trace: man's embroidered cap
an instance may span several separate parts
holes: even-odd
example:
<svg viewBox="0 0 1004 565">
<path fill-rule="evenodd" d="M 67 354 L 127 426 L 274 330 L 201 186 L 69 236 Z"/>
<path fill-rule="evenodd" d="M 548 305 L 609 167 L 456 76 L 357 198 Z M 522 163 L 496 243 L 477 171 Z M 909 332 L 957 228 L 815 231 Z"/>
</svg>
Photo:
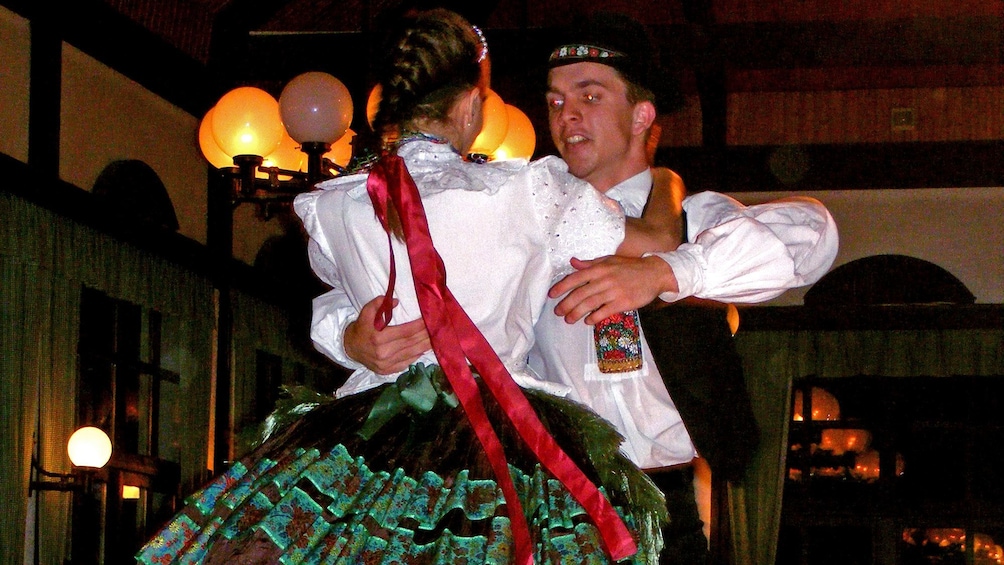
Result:
<svg viewBox="0 0 1004 565">
<path fill-rule="evenodd" d="M 548 69 L 576 63 L 590 62 L 608 65 L 618 70 L 625 79 L 652 92 L 656 98 L 655 102 L 660 112 L 669 112 L 678 108 L 682 101 L 677 81 L 660 66 L 657 47 L 653 43 L 647 30 L 641 23 L 626 15 L 612 12 L 598 12 L 577 19 L 568 29 L 565 35 L 551 51 L 548 61 Z"/>
</svg>

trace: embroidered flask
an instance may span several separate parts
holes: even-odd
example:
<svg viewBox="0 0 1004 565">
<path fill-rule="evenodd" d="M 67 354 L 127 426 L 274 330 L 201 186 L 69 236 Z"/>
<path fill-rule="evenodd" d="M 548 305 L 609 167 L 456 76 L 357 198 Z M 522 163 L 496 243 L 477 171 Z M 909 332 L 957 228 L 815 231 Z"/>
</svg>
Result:
<svg viewBox="0 0 1004 565">
<path fill-rule="evenodd" d="M 594 326 L 594 339 L 596 350 L 598 370 L 603 373 L 619 373 L 639 370 L 642 366 L 642 356 L 640 338 L 640 323 L 637 311 L 630 311 L 612 315 Z"/>
</svg>

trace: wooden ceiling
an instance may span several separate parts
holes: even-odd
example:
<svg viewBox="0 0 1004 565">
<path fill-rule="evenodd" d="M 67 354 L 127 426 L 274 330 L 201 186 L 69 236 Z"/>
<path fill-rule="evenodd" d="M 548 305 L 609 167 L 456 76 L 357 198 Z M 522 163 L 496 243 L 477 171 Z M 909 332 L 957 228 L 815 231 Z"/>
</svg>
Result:
<svg viewBox="0 0 1004 565">
<path fill-rule="evenodd" d="M 368 93 L 367 70 L 376 32 L 385 20 L 411 8 L 438 5 L 457 11 L 486 30 L 493 56 L 493 86 L 505 100 L 523 109 L 538 124 L 542 117 L 543 62 L 553 37 L 578 12 L 595 8 L 625 12 L 646 24 L 658 45 L 663 62 L 677 70 L 686 93 L 693 99 L 693 140 L 673 141 L 659 153 L 672 165 L 713 183 L 732 182 L 738 187 L 779 188 L 776 179 L 757 177 L 772 148 L 730 143 L 728 108 L 741 93 L 876 91 L 882 89 L 1004 88 L 1004 0 L 603 0 L 485 0 L 481 2 L 437 0 L 79 0 L 55 3 L 35 0 L 1 0 L 5 4 L 197 116 L 205 112 L 223 92 L 240 84 L 256 84 L 276 93 L 293 76 L 307 70 L 324 70 L 342 79 L 358 101 Z M 802 188 L 868 185 L 868 174 L 878 174 L 890 160 L 905 160 L 898 177 L 882 181 L 888 186 L 967 185 L 1004 185 L 1000 135 L 929 141 L 923 139 L 879 140 L 879 145 L 861 148 L 857 140 L 823 139 L 805 149 L 809 159 L 839 160 Z M 970 172 L 960 176 L 947 158 L 968 159 Z M 918 171 L 921 161 L 931 161 L 934 153 L 945 163 Z M 537 132 L 545 151 L 549 141 Z M 721 171 L 736 169 L 724 178 Z"/>
</svg>

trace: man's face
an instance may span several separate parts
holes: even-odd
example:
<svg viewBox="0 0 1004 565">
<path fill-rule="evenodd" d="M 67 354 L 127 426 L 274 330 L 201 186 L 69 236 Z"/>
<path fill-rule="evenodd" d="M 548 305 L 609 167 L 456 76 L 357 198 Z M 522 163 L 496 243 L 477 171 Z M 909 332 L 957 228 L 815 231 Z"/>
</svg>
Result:
<svg viewBox="0 0 1004 565">
<path fill-rule="evenodd" d="M 609 66 L 590 62 L 581 62 L 554 68 L 549 71 L 547 101 L 549 112 L 549 125 L 552 139 L 572 174 L 589 182 L 600 191 L 605 191 L 636 173 L 637 164 L 628 161 L 632 139 L 632 127 L 634 119 L 634 107 L 627 99 L 627 86 L 616 70 Z"/>
</svg>

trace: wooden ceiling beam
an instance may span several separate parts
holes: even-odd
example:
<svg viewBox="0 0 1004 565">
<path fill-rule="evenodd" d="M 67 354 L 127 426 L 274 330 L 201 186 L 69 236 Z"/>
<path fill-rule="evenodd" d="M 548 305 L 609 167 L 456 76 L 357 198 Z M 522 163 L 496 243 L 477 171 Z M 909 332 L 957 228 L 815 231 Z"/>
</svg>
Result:
<svg viewBox="0 0 1004 565">
<path fill-rule="evenodd" d="M 211 35 L 208 66 L 216 84 L 213 89 L 218 96 L 247 80 L 252 74 L 252 70 L 258 63 L 249 56 L 250 32 L 262 27 L 292 0 L 231 0 L 214 15 Z"/>
</svg>

